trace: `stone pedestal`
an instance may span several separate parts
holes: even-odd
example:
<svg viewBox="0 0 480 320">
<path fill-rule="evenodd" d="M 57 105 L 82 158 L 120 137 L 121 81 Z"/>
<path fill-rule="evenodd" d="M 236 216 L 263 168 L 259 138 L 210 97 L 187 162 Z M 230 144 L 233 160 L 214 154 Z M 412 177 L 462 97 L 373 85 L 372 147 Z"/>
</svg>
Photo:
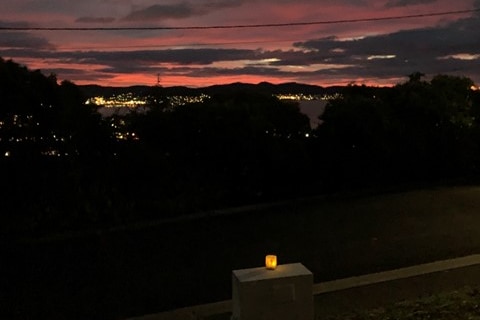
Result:
<svg viewBox="0 0 480 320">
<path fill-rule="evenodd" d="M 301 263 L 280 265 L 274 270 L 268 270 L 264 267 L 239 270 L 234 270 L 232 276 L 232 297 L 233 301 L 232 320 L 313 320 L 313 297 L 312 293 L 313 279 L 313 274 L 305 267 Z"/>
</svg>

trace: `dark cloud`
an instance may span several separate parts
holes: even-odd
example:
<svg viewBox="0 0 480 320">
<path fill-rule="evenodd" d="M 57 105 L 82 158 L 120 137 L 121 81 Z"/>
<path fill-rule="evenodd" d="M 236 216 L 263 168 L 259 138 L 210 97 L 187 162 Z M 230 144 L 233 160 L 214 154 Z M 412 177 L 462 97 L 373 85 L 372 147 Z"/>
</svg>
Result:
<svg viewBox="0 0 480 320">
<path fill-rule="evenodd" d="M 317 0 L 303 0 L 299 2 L 298 0 L 244 0 L 244 2 L 254 3 L 255 4 L 260 2 L 267 3 L 279 4 L 288 3 L 295 3 L 293 4 L 303 3 L 301 4 L 309 3 L 317 5 L 326 6 L 334 4 L 335 5 L 343 5 L 360 6 L 364 6 L 368 5 L 368 0 L 322 0 L 321 3 Z"/>
<path fill-rule="evenodd" d="M 205 4 L 198 3 L 201 5 L 208 8 L 217 9 L 229 8 L 236 7 L 240 6 L 245 3 L 245 0 L 209 0 L 204 3 Z"/>
<path fill-rule="evenodd" d="M 390 0 L 386 3 L 385 7 L 389 8 L 394 7 L 402 7 L 415 5 L 424 4 L 428 4 L 433 3 L 438 1 L 436 0 Z"/>
<path fill-rule="evenodd" d="M 55 47 L 45 38 L 31 33 L 20 31 L 2 31 L 0 39 L 0 48 L 5 48 L 28 49 L 32 48 L 37 50 L 40 49 L 54 49 Z M 25 27 L 29 27 L 29 23 L 19 22 L 12 23 L 10 22 L 4 22 L 0 21 L 0 27 L 17 27 L 21 28 Z"/>
<path fill-rule="evenodd" d="M 2 32 L 0 39 L 0 48 L 30 49 L 31 48 L 37 50 L 51 50 L 56 47 L 48 41 L 47 38 L 35 34 L 22 31 L 10 31 L 6 30 Z M 10 22 L 0 21 L 0 27 L 17 28 L 27 28 L 32 26 L 29 23 L 20 21 L 18 22 Z"/>
<path fill-rule="evenodd" d="M 389 34 L 367 37 L 363 39 L 348 41 L 340 41 L 333 37 L 303 42 L 295 43 L 297 47 L 318 52 L 335 59 L 340 56 L 349 56 L 394 55 L 414 60 L 420 58 L 433 58 L 439 56 L 462 52 L 467 52 L 478 51 L 480 47 L 480 37 L 478 37 L 478 28 L 480 28 L 480 19 L 464 19 L 443 27 L 409 30 L 396 32 Z"/>
<path fill-rule="evenodd" d="M 72 53 L 73 56 L 85 58 L 93 61 L 97 63 L 102 63 L 106 61 L 119 61 L 123 63 L 128 63 L 128 61 L 135 61 L 139 64 L 166 63 L 170 63 L 182 65 L 208 65 L 218 61 L 234 61 L 255 58 L 258 54 L 256 51 L 243 49 L 207 49 L 180 49 L 174 50 L 170 49 L 164 50 L 148 50 L 120 52 L 106 52 L 102 53 L 94 52 L 82 52 Z"/>
<path fill-rule="evenodd" d="M 153 5 L 144 9 L 138 10 L 132 12 L 123 19 L 129 21 L 161 20 L 166 19 L 182 19 L 190 17 L 198 14 L 196 8 L 191 5 L 187 3 L 179 3 L 181 4 L 169 5 Z"/>
<path fill-rule="evenodd" d="M 0 47 L 9 48 L 20 48 L 27 49 L 31 48 L 40 49 L 52 49 L 55 47 L 46 40 L 46 39 L 39 37 L 34 36 L 30 34 L 22 32 L 2 32 L 2 37 L 0 37 Z"/>
<path fill-rule="evenodd" d="M 103 23 L 101 24 L 107 23 L 111 23 L 115 21 L 115 18 L 111 17 L 80 17 L 75 20 L 75 22 L 82 23 Z"/>
<path fill-rule="evenodd" d="M 93 72 L 90 70 L 83 70 L 68 68 L 48 68 L 40 70 L 44 74 L 50 74 L 61 75 L 61 78 L 66 80 L 73 81 L 80 80 L 93 83 L 97 83 L 100 81 L 107 81 L 115 77 L 115 75 L 110 73 L 103 72 L 100 70 Z"/>
<path fill-rule="evenodd" d="M 134 11 L 125 17 L 124 20 L 129 21 L 146 21 L 172 19 L 185 19 L 194 16 L 198 16 L 205 15 L 211 12 L 223 9 L 241 6 L 246 0 L 205 0 L 207 1 L 185 2 L 174 4 L 158 4 Z"/>
<path fill-rule="evenodd" d="M 229 68 L 213 68 L 209 67 L 209 68 L 202 69 L 202 72 L 197 72 L 199 71 L 193 68 L 189 70 L 188 75 L 190 77 L 205 77 L 228 76 L 244 76 L 246 75 L 271 77 L 273 76 L 280 77 L 292 75 L 290 73 L 282 71 L 276 68 L 262 67 L 251 67 Z M 186 74 L 185 70 L 182 74 Z"/>
<path fill-rule="evenodd" d="M 301 64 L 308 61 L 322 61 L 326 63 L 351 66 L 340 69 L 332 69 L 333 72 L 340 72 L 352 75 L 373 76 L 381 78 L 408 74 L 415 71 L 421 71 L 427 73 L 462 73 L 471 77 L 477 77 L 480 72 L 480 60 L 469 60 L 455 59 L 451 56 L 462 54 L 480 54 L 480 37 L 478 37 L 478 31 L 480 27 L 480 19 L 473 18 L 459 20 L 446 26 L 402 31 L 389 34 L 368 37 L 359 40 L 345 41 L 339 41 L 336 37 L 331 37 L 308 41 L 294 44 L 299 48 L 306 49 L 306 53 L 298 57 L 296 63 Z M 324 73 L 329 71 L 318 71 Z"/>
<path fill-rule="evenodd" d="M 475 0 L 474 3 L 474 5 L 473 5 L 475 9 L 480 9 L 480 0 Z M 480 12 L 476 12 L 476 16 L 480 18 Z"/>
<path fill-rule="evenodd" d="M 13 28 L 18 27 L 20 28 L 25 27 L 29 27 L 30 25 L 29 23 L 20 21 L 16 22 L 6 21 L 0 21 L 0 27 L 9 27 Z"/>
<path fill-rule="evenodd" d="M 183 65 L 208 65 L 218 61 L 235 61 L 249 59 L 260 59 L 264 57 L 262 53 L 255 50 L 239 49 L 181 49 L 175 50 L 171 49 L 163 50 L 148 50 L 103 52 L 93 51 L 77 51 L 63 52 L 47 51 L 49 52 L 32 50 L 30 51 L 9 49 L 7 50 L 0 50 L 0 55 L 27 57 L 41 57 L 46 58 L 59 59 L 63 62 L 72 62 L 90 64 L 98 64 L 113 65 L 125 69 L 133 65 L 147 65 L 165 63 Z"/>
</svg>

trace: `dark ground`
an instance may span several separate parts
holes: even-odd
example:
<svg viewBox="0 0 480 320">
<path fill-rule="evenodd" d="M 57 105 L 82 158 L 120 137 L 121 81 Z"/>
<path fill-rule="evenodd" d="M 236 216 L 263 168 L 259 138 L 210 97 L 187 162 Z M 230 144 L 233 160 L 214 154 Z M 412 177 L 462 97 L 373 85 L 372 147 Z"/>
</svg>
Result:
<svg viewBox="0 0 480 320">
<path fill-rule="evenodd" d="M 3 242 L 1 246 L 0 285 L 0 319 L 119 319 L 173 309 L 178 307 L 231 299 L 231 270 L 262 265 L 265 253 L 275 252 L 279 257 L 279 263 L 301 262 L 314 273 L 316 282 L 373 272 L 480 252 L 480 187 L 454 187 L 357 198 L 342 197 L 319 201 L 296 202 L 278 207 L 227 216 L 220 216 L 188 221 L 159 224 L 154 226 L 30 241 Z"/>
</svg>

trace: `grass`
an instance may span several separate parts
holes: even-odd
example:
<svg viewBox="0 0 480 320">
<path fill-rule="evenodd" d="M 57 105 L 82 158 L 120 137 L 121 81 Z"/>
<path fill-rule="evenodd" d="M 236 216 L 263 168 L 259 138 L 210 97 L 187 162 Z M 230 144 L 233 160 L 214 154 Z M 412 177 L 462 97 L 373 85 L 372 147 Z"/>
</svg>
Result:
<svg viewBox="0 0 480 320">
<path fill-rule="evenodd" d="M 469 320 L 480 319 L 480 292 L 478 287 L 467 286 L 454 291 L 446 292 L 435 294 L 425 298 L 403 301 L 387 306 L 379 308 L 366 310 L 360 310 L 356 312 L 334 315 L 322 319 L 325 320 L 445 320 L 460 319 Z"/>
<path fill-rule="evenodd" d="M 480 252 L 480 187 L 469 186 L 421 190 L 363 197 L 338 197 L 296 202 L 235 214 L 135 228 L 41 241 L 0 245 L 1 262 L 0 269 L 1 279 L 5 279 L 0 294 L 0 317 L 12 319 L 20 318 L 79 319 L 116 319 L 163 311 L 186 306 L 229 299 L 231 295 L 231 270 L 261 266 L 265 253 L 274 252 L 279 256 L 279 263 L 301 262 L 312 271 L 317 282 L 380 271 Z"/>
</svg>

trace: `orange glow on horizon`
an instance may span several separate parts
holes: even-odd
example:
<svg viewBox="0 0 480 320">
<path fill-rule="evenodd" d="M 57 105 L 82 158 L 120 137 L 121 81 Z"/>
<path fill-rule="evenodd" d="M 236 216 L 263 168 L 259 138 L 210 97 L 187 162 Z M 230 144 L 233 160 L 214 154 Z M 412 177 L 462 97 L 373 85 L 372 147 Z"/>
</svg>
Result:
<svg viewBox="0 0 480 320">
<path fill-rule="evenodd" d="M 229 84 L 238 82 L 256 84 L 263 82 L 268 82 L 274 84 L 293 82 L 315 85 L 326 87 L 331 86 L 345 86 L 350 84 L 372 86 L 393 86 L 406 80 L 405 78 L 376 79 L 374 78 L 358 78 L 354 79 L 346 78 L 343 79 L 339 78 L 333 79 L 318 77 L 299 78 L 295 78 L 293 73 L 290 77 L 281 77 L 257 75 L 233 75 L 195 76 L 168 74 L 160 74 L 160 85 L 164 87 L 183 86 L 196 88 L 217 85 Z M 21 59 L 11 58 L 16 62 L 25 65 L 31 70 L 41 70 L 46 75 L 50 74 L 49 70 L 53 64 L 58 68 L 64 68 L 73 71 L 70 76 L 61 73 L 56 75 L 59 81 L 68 80 L 78 85 L 95 84 L 105 86 L 123 87 L 137 85 L 153 86 L 157 84 L 157 73 L 153 72 L 151 74 L 139 73 L 126 74 L 112 73 L 106 73 L 101 71 L 104 66 L 100 65 L 88 65 L 77 63 L 60 62 L 50 59 Z M 82 74 L 76 75 L 75 70 L 83 72 L 87 71 L 88 76 L 86 79 Z M 174 65 L 169 66 L 165 66 L 174 69 Z M 201 71 L 199 66 L 199 75 Z"/>
<path fill-rule="evenodd" d="M 215 85 L 229 84 L 232 83 L 239 82 L 256 84 L 262 82 L 268 82 L 276 84 L 293 81 L 293 79 L 280 79 L 271 77 L 249 76 L 229 76 L 207 77 L 166 76 L 160 75 L 160 85 L 166 87 L 178 86 L 197 87 L 205 87 Z M 99 84 L 101 85 L 108 86 L 120 86 L 143 85 L 152 86 L 157 84 L 157 75 L 117 75 Z M 93 84 L 87 80 L 86 80 L 73 81 L 78 85 Z"/>
<path fill-rule="evenodd" d="M 300 81 L 297 79 L 292 79 L 269 77 L 241 75 L 237 76 L 200 77 L 174 76 L 164 76 L 160 75 L 160 85 L 164 87 L 183 86 L 195 88 L 207 87 L 214 85 L 222 85 L 240 82 L 241 83 L 257 84 L 263 82 L 268 82 L 274 84 L 278 84 L 290 82 L 295 82 L 326 87 L 333 86 L 362 85 L 378 87 L 391 87 L 406 80 L 401 78 L 395 79 L 391 79 L 385 81 L 370 79 L 357 79 L 353 81 L 350 79 L 340 79 L 335 81 L 329 80 L 323 80 L 319 79 L 315 81 L 310 80 L 306 81 Z M 98 81 L 94 83 L 105 86 L 125 86 L 140 85 L 153 86 L 157 84 L 157 75 L 148 75 L 136 74 L 134 75 L 116 75 L 99 83 Z M 92 84 L 92 81 L 84 80 L 72 81 L 79 85 L 83 85 Z"/>
</svg>

